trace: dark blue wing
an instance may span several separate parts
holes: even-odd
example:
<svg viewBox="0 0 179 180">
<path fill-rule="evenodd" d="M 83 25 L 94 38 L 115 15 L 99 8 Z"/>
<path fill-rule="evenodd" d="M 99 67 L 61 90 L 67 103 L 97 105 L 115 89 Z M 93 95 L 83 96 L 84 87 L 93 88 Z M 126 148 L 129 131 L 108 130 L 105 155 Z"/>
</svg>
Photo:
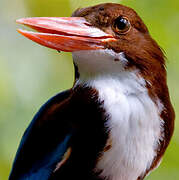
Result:
<svg viewBox="0 0 179 180">
<path fill-rule="evenodd" d="M 68 105 L 67 101 L 71 94 L 70 90 L 61 93 L 50 99 L 46 104 L 41 107 L 40 111 L 36 114 L 34 118 L 25 132 L 22 139 L 14 161 L 9 180 L 37 180 L 41 179 L 46 180 L 50 177 L 51 174 L 54 170 L 58 162 L 62 160 L 64 154 L 68 148 L 70 143 L 70 140 L 73 134 L 73 128 L 69 122 L 65 119 L 67 111 L 63 109 L 68 109 Z"/>
</svg>

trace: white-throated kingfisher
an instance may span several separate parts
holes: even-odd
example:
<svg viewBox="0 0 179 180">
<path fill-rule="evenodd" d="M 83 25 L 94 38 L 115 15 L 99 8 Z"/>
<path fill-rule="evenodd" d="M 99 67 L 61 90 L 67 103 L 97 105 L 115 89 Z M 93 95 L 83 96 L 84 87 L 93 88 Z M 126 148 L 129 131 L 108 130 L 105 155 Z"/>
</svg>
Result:
<svg viewBox="0 0 179 180">
<path fill-rule="evenodd" d="M 60 51 L 72 52 L 75 69 L 75 82 L 72 88 L 57 95 L 50 99 L 39 111 L 35 116 L 25 132 L 16 155 L 10 175 L 9 180 L 123 180 L 143 180 L 148 173 L 159 165 L 172 136 L 174 127 L 174 111 L 171 104 L 166 80 L 165 57 L 160 47 L 151 37 L 147 28 L 141 19 L 133 9 L 119 4 L 107 3 L 76 10 L 71 17 L 45 17 L 25 18 L 17 20 L 18 23 L 26 25 L 38 31 L 34 32 L 23 30 L 18 30 L 21 34 L 34 41 L 44 46 Z"/>
</svg>

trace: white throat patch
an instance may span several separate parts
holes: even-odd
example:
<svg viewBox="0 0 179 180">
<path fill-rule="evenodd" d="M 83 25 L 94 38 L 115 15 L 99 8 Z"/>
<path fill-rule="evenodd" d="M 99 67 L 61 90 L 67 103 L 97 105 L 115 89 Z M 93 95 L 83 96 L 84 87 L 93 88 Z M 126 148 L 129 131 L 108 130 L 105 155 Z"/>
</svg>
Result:
<svg viewBox="0 0 179 180">
<path fill-rule="evenodd" d="M 81 79 L 76 83 L 97 89 L 99 93 L 99 101 L 104 102 L 104 108 L 108 116 L 106 126 L 109 130 L 109 138 L 107 144 L 111 145 L 110 149 L 104 152 L 102 152 L 97 163 L 95 171 L 101 171 L 100 177 L 107 178 L 111 180 L 137 180 L 138 177 L 144 174 L 146 170 L 150 167 L 153 160 L 156 155 L 156 151 L 161 135 L 163 122 L 160 117 L 160 113 L 162 105 L 159 103 L 156 105 L 149 96 L 144 79 L 138 75 L 138 71 L 126 71 L 123 69 L 117 74 L 102 74 L 95 78 Z"/>
<path fill-rule="evenodd" d="M 80 78 L 84 80 L 98 76 L 110 74 L 117 74 L 120 72 L 124 71 L 124 68 L 128 61 L 127 60 L 123 52 L 119 53 L 116 53 L 112 50 L 104 49 L 106 50 L 98 50 L 82 51 L 74 52 L 72 53 L 74 61 L 78 67 L 79 72 L 80 74 Z"/>
</svg>

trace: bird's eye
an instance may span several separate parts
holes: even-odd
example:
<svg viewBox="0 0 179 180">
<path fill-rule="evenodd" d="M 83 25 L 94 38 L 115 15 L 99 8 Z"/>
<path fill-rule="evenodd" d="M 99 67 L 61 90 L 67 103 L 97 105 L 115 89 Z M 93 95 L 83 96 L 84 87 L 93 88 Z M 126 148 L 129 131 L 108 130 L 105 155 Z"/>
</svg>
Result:
<svg viewBox="0 0 179 180">
<path fill-rule="evenodd" d="M 116 33 L 120 34 L 124 34 L 128 32 L 131 26 L 129 20 L 127 18 L 123 17 L 119 16 L 121 17 L 119 17 L 116 19 L 115 20 L 113 25 L 113 29 Z"/>
</svg>

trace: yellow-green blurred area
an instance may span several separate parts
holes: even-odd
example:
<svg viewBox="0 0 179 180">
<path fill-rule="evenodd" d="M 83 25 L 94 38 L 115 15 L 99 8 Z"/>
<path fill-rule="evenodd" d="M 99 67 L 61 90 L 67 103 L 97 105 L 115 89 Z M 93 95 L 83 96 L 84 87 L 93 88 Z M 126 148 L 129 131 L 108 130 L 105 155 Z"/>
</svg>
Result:
<svg viewBox="0 0 179 180">
<path fill-rule="evenodd" d="M 40 46 L 25 38 L 16 32 L 16 28 L 22 25 L 15 25 L 15 20 L 22 17 L 35 16 L 70 16 L 73 10 L 77 8 L 104 2 L 120 2 L 133 8 L 137 11 L 147 25 L 152 35 L 160 45 L 166 52 L 167 59 L 168 83 L 171 97 L 176 113 L 176 124 L 174 136 L 160 167 L 147 178 L 149 180 L 179 180 L 179 126 L 178 122 L 179 112 L 179 0 L 118 0 L 112 1 L 106 0 L 0 0 L 0 180 L 6 180 L 8 176 L 14 156 L 18 146 L 21 136 L 35 114 L 43 103 L 56 94 L 61 91 L 72 87 L 74 77 L 73 74 L 74 72 L 70 53 L 62 53 L 60 54 L 56 51 Z"/>
</svg>

